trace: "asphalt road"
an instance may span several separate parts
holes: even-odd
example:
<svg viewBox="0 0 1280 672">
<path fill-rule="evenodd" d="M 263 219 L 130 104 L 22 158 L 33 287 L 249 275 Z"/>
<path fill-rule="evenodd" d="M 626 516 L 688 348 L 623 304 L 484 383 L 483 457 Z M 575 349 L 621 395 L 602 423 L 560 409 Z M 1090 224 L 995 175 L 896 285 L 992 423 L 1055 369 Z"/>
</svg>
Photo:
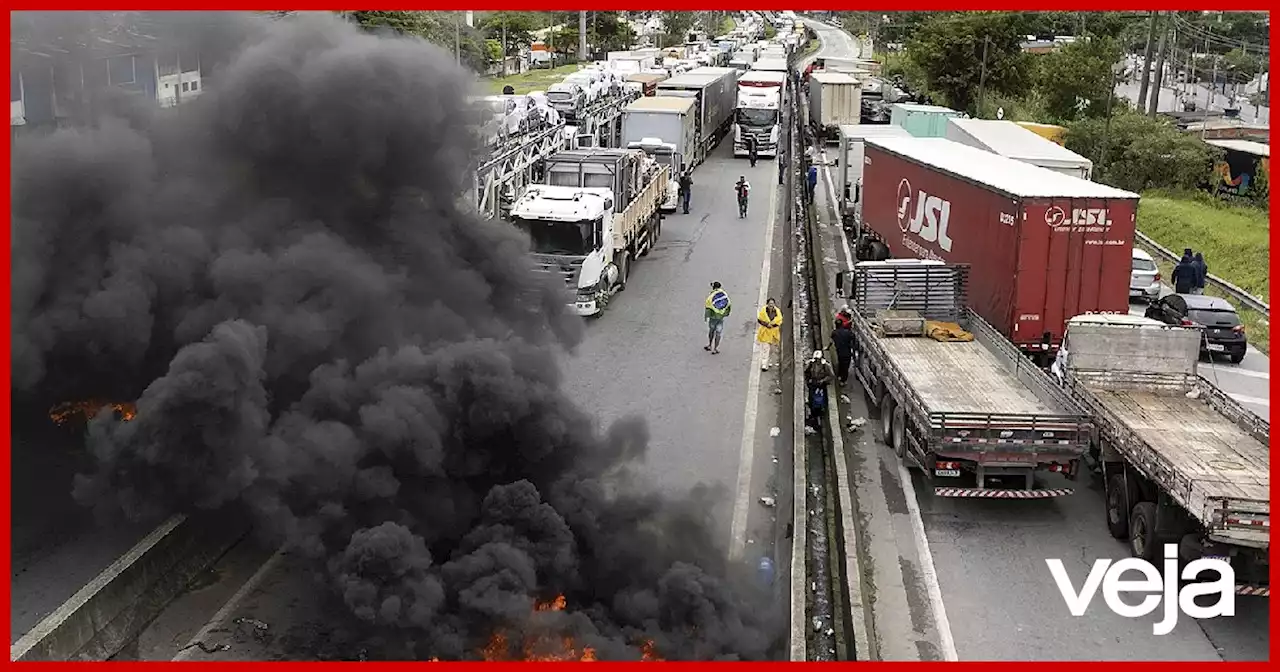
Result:
<svg viewBox="0 0 1280 672">
<path fill-rule="evenodd" d="M 1164 85 L 1161 89 L 1157 112 L 1182 111 L 1181 100 L 1192 95 L 1200 110 L 1207 108 L 1212 111 L 1221 111 L 1230 104 L 1230 99 L 1216 90 L 1212 91 L 1202 84 L 1196 83 L 1188 87 L 1179 83 L 1174 87 Z M 1240 109 L 1240 119 L 1246 122 L 1269 125 L 1269 107 L 1256 107 L 1246 102 Z M 1116 94 L 1132 102 L 1137 100 L 1140 89 L 1140 82 L 1124 82 L 1116 86 Z"/>
<path fill-rule="evenodd" d="M 83 450 L 83 440 L 77 430 L 64 430 L 38 420 L 29 420 L 28 427 L 15 429 L 11 439 L 11 644 L 18 639 L 147 534 L 159 521 L 137 524 L 100 526 L 96 523 L 90 511 L 74 502 L 71 496 L 73 477 L 78 470 L 88 469 L 91 465 L 88 453 Z"/>
<path fill-rule="evenodd" d="M 603 315 L 590 319 L 586 341 L 563 360 L 569 393 L 603 424 L 634 413 L 648 418 L 651 440 L 644 473 L 657 487 L 678 492 L 703 482 L 724 491 L 716 534 L 730 547 L 736 507 L 740 532 L 736 538 L 742 561 L 755 566 L 763 554 L 775 560 L 775 585 L 785 591 L 789 546 L 776 522 L 776 511 L 788 511 L 790 493 L 777 490 L 790 484 L 790 431 L 771 438 L 771 428 L 788 426 L 790 420 L 777 393 L 778 367 L 762 373 L 753 357 L 758 297 L 780 295 L 791 265 L 781 260 L 786 227 L 774 225 L 769 245 L 771 196 L 777 187 L 776 163 L 763 160 L 753 169 L 745 159 L 733 159 L 731 143 L 722 143 L 708 162 L 695 170 L 691 213 L 667 216 L 656 249 L 636 263 L 626 290 L 615 297 Z M 203 628 L 200 638 L 209 648 L 230 643 L 230 650 L 207 653 L 197 647 L 186 650 L 190 660 L 353 659 L 359 654 L 326 591 L 317 589 L 302 565 L 283 555 L 264 566 L 265 550 L 247 547 L 232 554 L 211 572 L 206 583 L 175 601 L 122 658 L 157 660 L 171 659 Z M 704 302 L 712 280 L 722 282 L 734 302 L 719 354 L 705 352 Z M 738 219 L 733 183 L 743 174 L 754 187 L 748 218 Z M 269 624 L 269 631 L 246 626 L 243 617 Z M 769 271 L 768 290 L 760 291 L 767 258 Z M 773 508 L 760 503 L 766 495 L 778 500 Z M 779 593 L 779 608 L 786 608 L 787 596 Z M 739 468 L 749 459 L 750 470 Z"/>
<path fill-rule="evenodd" d="M 1129 619 L 1114 615 L 1097 599 L 1081 618 L 1069 614 L 1044 561 L 1061 558 L 1077 586 L 1095 560 L 1128 557 L 1126 545 L 1112 538 L 1105 527 L 1101 483 L 1091 474 L 1081 476 L 1073 496 L 1037 501 L 998 501 L 938 498 L 917 474 L 904 471 L 890 450 L 864 430 L 845 434 L 850 461 L 874 461 L 880 477 L 859 486 L 883 488 L 882 494 L 860 493 L 860 501 L 886 501 L 888 513 L 861 530 L 870 551 L 876 580 L 894 583 L 888 597 L 905 596 L 876 607 L 877 632 L 885 659 L 1036 660 L 1266 660 L 1268 655 L 1268 600 L 1242 597 L 1236 600 L 1236 616 L 1197 622 L 1183 617 L 1170 635 L 1152 635 L 1157 616 Z M 1258 353 L 1251 353 L 1238 369 L 1227 363 L 1205 365 L 1204 374 L 1218 377 L 1224 390 L 1239 397 L 1258 395 L 1264 405 L 1251 408 L 1266 410 L 1267 360 Z M 821 176 L 817 202 L 825 222 L 819 233 L 828 262 L 834 267 L 849 268 L 847 245 L 829 207 L 834 181 Z M 841 415 L 866 416 L 863 394 L 845 390 Z M 831 28 L 817 27 L 823 39 L 837 46 L 829 56 L 851 49 L 851 40 Z M 1049 480 L 1046 487 L 1067 487 Z"/>
</svg>

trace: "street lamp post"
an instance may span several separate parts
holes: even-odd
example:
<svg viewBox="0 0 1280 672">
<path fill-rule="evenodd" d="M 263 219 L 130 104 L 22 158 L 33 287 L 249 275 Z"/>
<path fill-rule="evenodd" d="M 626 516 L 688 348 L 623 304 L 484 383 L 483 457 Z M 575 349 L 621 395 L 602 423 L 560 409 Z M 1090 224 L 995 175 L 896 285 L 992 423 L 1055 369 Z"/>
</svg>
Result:
<svg viewBox="0 0 1280 672">
<path fill-rule="evenodd" d="M 1111 76 L 1108 91 L 1108 97 L 1105 114 L 1106 114 L 1106 119 L 1098 164 L 1099 171 L 1104 170 L 1106 165 L 1109 139 L 1109 135 L 1113 113 L 1114 90 L 1120 78 L 1124 76 L 1125 72 L 1125 65 L 1122 63 L 1115 63 L 1111 69 Z"/>
</svg>

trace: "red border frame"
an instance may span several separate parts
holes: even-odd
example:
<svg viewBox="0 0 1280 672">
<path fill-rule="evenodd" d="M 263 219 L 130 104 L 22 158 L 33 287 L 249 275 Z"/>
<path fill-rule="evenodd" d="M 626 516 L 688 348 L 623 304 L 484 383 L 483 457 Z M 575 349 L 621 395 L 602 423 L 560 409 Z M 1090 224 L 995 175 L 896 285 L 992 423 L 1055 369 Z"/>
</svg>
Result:
<svg viewBox="0 0 1280 672">
<path fill-rule="evenodd" d="M 1160 3 L 1132 2 L 1120 6 L 1100 0 L 1074 0 L 1066 5 L 1062 3 L 1007 0 L 912 0 L 911 10 L 1126 10 L 1202 10 L 1210 3 L 1169 0 Z M 529 5 L 512 0 L 465 2 L 398 2 L 385 0 L 377 4 L 379 9 L 493 10 L 498 9 L 527 10 Z M 692 3 L 675 0 L 647 0 L 639 4 L 648 9 L 671 10 L 710 9 L 739 10 L 775 10 L 785 3 L 748 0 Z M 123 4 L 130 9 L 206 9 L 241 10 L 264 9 L 262 3 L 231 0 L 219 2 L 187 2 L 134 0 Z M 10 10 L 66 10 L 121 9 L 119 5 L 69 0 L 20 0 L 8 3 Z M 186 669 L 190 666 L 234 666 L 238 669 L 299 669 L 306 665 L 316 666 L 323 663 L 290 662 L 286 663 L 154 663 L 116 663 L 108 665 L 174 665 Z M 958 663 L 876 663 L 878 668 L 900 668 L 948 665 L 948 669 L 988 670 L 993 668 L 1022 669 L 1029 664 L 1017 662 L 993 663 L 962 662 Z M 10 482 L 11 388 L 6 385 L 0 392 L 4 409 L 2 413 L 4 459 L 0 468 L 6 482 Z M 1157 672 L 1202 669 L 1203 663 L 1104 662 L 1108 668 Z M 0 335 L 6 350 L 10 349 L 11 273 L 3 276 L 3 319 L 5 326 Z M 350 3 L 298 2 L 290 3 L 295 9 L 316 10 L 350 9 Z M 1037 670 L 1082 670 L 1099 662 L 1049 663 L 1036 662 Z M 864 8 L 861 3 L 839 2 L 818 2 L 811 0 L 804 5 L 812 10 Z M 1265 11 L 1270 9 L 1270 3 L 1254 0 L 1233 3 L 1230 11 Z M 1277 648 L 1274 638 L 1279 608 L 1273 600 L 1270 609 L 1270 655 L 1275 660 Z M 5 552 L 0 563 L 10 569 L 10 523 L 0 529 Z M 740 663 L 734 669 L 763 669 L 776 665 L 814 666 L 818 663 Z M 1227 668 L 1241 671 L 1270 669 L 1266 663 L 1226 663 Z M 0 239 L 4 266 L 10 266 L 11 238 L 7 235 Z M 420 663 L 366 663 L 377 668 L 408 669 Z M 41 663 L 49 669 L 71 669 L 86 663 Z M 1273 277 L 1280 277 L 1280 256 L 1272 254 L 1270 268 Z M 3 497 L 0 503 L 6 522 L 10 521 L 11 498 Z M 707 663 L 671 663 L 667 666 L 704 670 Z M 546 663 L 489 663 L 490 666 L 526 667 Z M 551 3 L 554 7 L 568 10 L 585 8 L 577 3 Z M 612 3 L 591 4 L 590 9 L 628 8 Z M 10 377 L 11 360 L 6 357 L 0 365 L 6 379 Z M 885 7 L 886 3 L 866 3 L 886 11 L 902 11 L 902 6 Z M 10 192 L 8 186 L 2 191 L 5 210 L 10 211 Z M 10 584 L 5 582 L 0 590 L 5 603 L 9 602 Z M 7 135 L 3 141 L 7 155 L 11 147 L 11 138 Z M 11 613 L 7 608 L 1 618 L 7 627 Z M 3 168 L 5 178 L 9 177 L 10 165 L 6 162 Z M 1273 247 L 1280 235 L 1273 232 L 1271 242 Z M 635 665 L 631 663 L 605 663 L 612 666 Z M 1278 31 L 1272 26 L 1270 38 L 1275 39 Z M 1280 200 L 1272 193 L 1272 208 Z M 11 55 L 7 51 L 5 57 L 7 67 Z M 469 665 L 465 663 L 442 663 L 446 665 Z M 1273 498 L 1278 487 L 1272 483 Z"/>
</svg>

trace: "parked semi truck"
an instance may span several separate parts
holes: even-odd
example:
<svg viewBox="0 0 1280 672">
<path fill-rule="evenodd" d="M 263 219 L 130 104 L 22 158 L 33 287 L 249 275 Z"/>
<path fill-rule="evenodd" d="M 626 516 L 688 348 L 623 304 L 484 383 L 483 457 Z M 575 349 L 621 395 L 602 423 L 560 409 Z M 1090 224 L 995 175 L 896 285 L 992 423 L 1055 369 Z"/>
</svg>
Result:
<svg viewBox="0 0 1280 672">
<path fill-rule="evenodd" d="M 817 137 L 835 140 L 838 136 L 838 129 L 840 125 L 858 124 L 861 119 L 861 84 L 856 78 L 844 73 L 820 71 L 812 74 L 808 89 L 809 93 L 809 121 Z"/>
<path fill-rule="evenodd" d="M 963 118 L 952 118 L 947 120 L 946 138 L 953 141 L 1085 180 L 1092 179 L 1092 161 L 1012 121 Z"/>
<path fill-rule="evenodd" d="M 696 146 L 697 140 L 694 115 L 694 99 L 659 96 L 635 101 L 624 110 L 622 141 L 626 148 L 643 150 L 661 164 L 669 168 L 669 181 L 660 209 L 665 213 L 675 212 L 677 208 L 678 185 L 677 180 L 681 167 L 685 165 L 687 153 Z"/>
<path fill-rule="evenodd" d="M 836 151 L 837 175 L 837 188 L 841 193 L 837 194 L 838 211 L 845 229 L 851 232 L 855 230 L 854 223 L 860 219 L 861 213 L 863 186 L 864 149 L 866 139 L 876 137 L 910 137 L 909 133 L 901 127 L 888 124 L 858 124 L 854 125 L 840 125 L 839 130 L 839 147 Z"/>
<path fill-rule="evenodd" d="M 1061 341 L 1066 319 L 1088 312 L 1129 312 L 1128 291 L 1138 194 L 1062 174 L 940 138 L 879 138 L 866 138 L 864 153 L 862 219 L 855 223 L 855 259 L 924 258 L 973 266 L 969 296 L 975 311 L 1036 361 L 1047 367 Z"/>
<path fill-rule="evenodd" d="M 570 303 L 579 316 L 595 316 L 604 310 L 613 295 L 624 290 L 634 261 L 651 250 L 661 232 L 661 206 L 671 173 L 640 150 L 591 149 L 565 151 L 553 155 L 545 161 L 546 184 L 530 186 L 511 208 L 511 221 L 530 236 L 532 257 L 542 271 L 561 277 L 573 296 Z"/>
<path fill-rule="evenodd" d="M 1080 315 L 1068 321 L 1065 338 L 1052 372 L 1091 415 L 1098 430 L 1092 452 L 1104 478 L 1107 528 L 1114 537 L 1128 541 L 1132 555 L 1159 564 L 1164 544 L 1177 544 L 1182 564 L 1201 558 L 1227 558 L 1237 578 L 1236 593 L 1269 596 L 1269 423 L 1248 410 L 1198 374 L 1201 328 L 1170 326 L 1148 318 L 1126 315 Z"/>
<path fill-rule="evenodd" d="M 878 433 L 907 466 L 916 465 L 934 482 L 935 495 L 946 497 L 1047 498 L 1073 494 L 1072 488 L 1046 486 L 1036 475 L 1055 472 L 1073 481 L 1079 473 L 1080 459 L 1089 447 L 1091 425 L 1083 410 L 1046 373 L 1026 360 L 1008 341 L 968 308 L 965 293 L 969 267 L 924 260 L 861 261 L 849 272 L 855 349 L 854 369 L 879 417 Z"/>
<path fill-rule="evenodd" d="M 734 127 L 734 156 L 745 156 L 749 154 L 749 140 L 754 140 L 759 156 L 772 157 L 776 155 L 781 136 L 782 124 L 781 112 L 788 86 L 788 78 L 785 72 L 751 70 L 745 73 L 738 80 L 737 106 Z"/>
<path fill-rule="evenodd" d="M 705 161 L 717 144 L 728 132 L 735 114 L 738 70 L 731 68 L 700 67 L 681 75 L 677 75 L 658 84 L 658 96 L 686 97 L 695 100 L 695 117 L 698 141 L 692 152 L 686 153 L 686 162 L 691 169 Z"/>
</svg>

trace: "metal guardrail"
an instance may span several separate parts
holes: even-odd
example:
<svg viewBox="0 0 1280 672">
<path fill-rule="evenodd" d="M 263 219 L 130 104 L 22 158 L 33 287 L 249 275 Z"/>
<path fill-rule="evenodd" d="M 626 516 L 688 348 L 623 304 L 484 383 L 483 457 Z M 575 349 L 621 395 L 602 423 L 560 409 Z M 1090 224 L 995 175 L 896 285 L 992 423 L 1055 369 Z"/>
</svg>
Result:
<svg viewBox="0 0 1280 672">
<path fill-rule="evenodd" d="M 1236 285 L 1209 273 L 1207 277 L 1207 283 L 1216 287 L 1220 290 L 1247 307 L 1261 313 L 1269 319 L 1269 304 L 1261 299 L 1246 292 Z M 1181 256 L 1162 246 L 1138 230 L 1135 234 L 1138 244 L 1154 251 L 1159 255 L 1176 264 L 1180 260 Z"/>
</svg>

